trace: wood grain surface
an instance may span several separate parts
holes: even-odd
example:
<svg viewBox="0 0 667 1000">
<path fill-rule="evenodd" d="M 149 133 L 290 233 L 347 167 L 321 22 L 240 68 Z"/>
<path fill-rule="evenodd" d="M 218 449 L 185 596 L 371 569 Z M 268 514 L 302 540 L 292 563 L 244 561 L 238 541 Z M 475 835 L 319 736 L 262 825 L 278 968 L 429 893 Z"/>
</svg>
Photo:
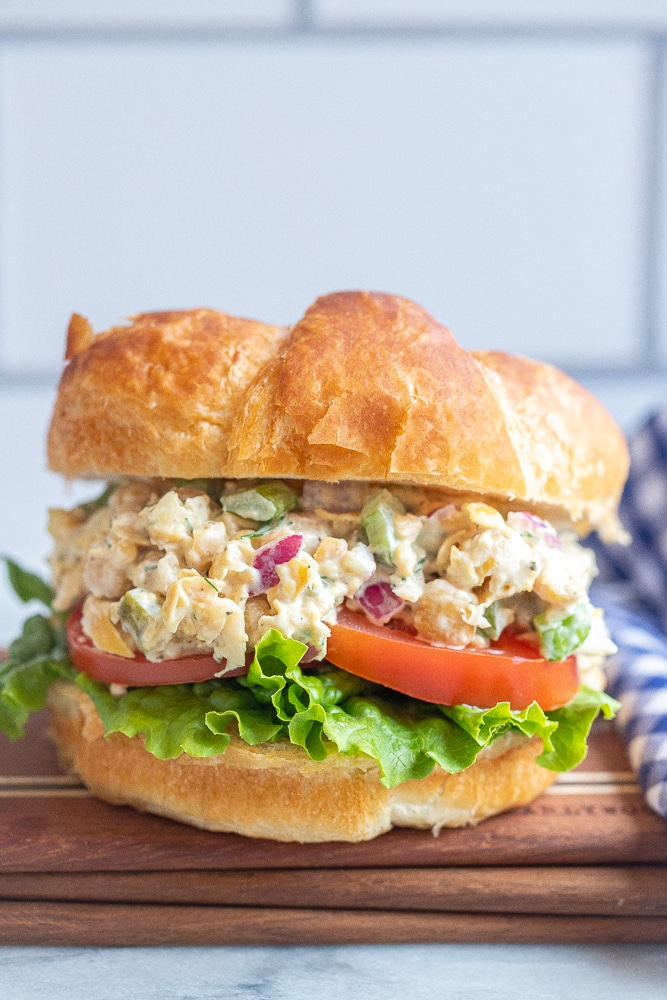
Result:
<svg viewBox="0 0 667 1000">
<path fill-rule="evenodd" d="M 26 740 L 13 743 L 0 738 L 0 944 L 124 945 L 193 944 L 316 944 L 422 942 L 667 942 L 667 825 L 647 807 L 632 776 L 623 749 L 609 725 L 596 729 L 587 762 L 531 805 L 467 829 L 443 831 L 437 839 L 427 832 L 399 829 L 365 844 L 286 844 L 211 833 L 94 800 L 76 780 L 60 772 L 42 719 L 36 718 Z"/>
<path fill-rule="evenodd" d="M 667 917 L 667 866 L 541 867 L 511 868 L 469 867 L 434 869 L 329 869 L 84 873 L 0 873 L 0 899 L 60 902 L 80 902 L 188 904 L 195 900 L 202 906 L 251 906 L 325 909 L 367 909 L 465 912 Z"/>
<path fill-rule="evenodd" d="M 615 943 L 658 943 L 667 941 L 667 919 L 662 917 L 585 916 L 403 912 L 376 910 L 317 910 L 300 908 L 171 906 L 167 905 L 76 903 L 0 902 L 0 939 L 3 944 L 24 945 L 90 946 L 313 945 L 345 945 L 367 943 L 567 943 L 590 944 Z"/>
</svg>

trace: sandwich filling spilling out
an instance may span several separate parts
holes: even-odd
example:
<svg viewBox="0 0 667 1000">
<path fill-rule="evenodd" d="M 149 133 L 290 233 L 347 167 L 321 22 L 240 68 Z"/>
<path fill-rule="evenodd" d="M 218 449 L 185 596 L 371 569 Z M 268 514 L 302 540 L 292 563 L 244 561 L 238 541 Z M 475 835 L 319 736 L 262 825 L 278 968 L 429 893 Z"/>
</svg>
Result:
<svg viewBox="0 0 667 1000">
<path fill-rule="evenodd" d="M 323 659 L 341 607 L 364 615 L 371 623 L 408 634 L 435 646 L 485 648 L 504 637 L 518 637 L 550 661 L 561 661 L 576 653 L 580 672 L 591 686 L 602 687 L 598 665 L 613 649 L 600 610 L 592 607 L 587 592 L 596 572 L 594 554 L 580 545 L 573 533 L 559 530 L 542 517 L 520 510 L 501 510 L 489 503 L 437 495 L 432 489 L 360 483 L 209 481 L 187 484 L 156 480 L 126 480 L 108 489 L 98 501 L 69 510 L 51 510 L 50 529 L 56 543 L 51 562 L 56 591 L 54 610 L 67 611 L 82 603 L 81 629 L 99 651 L 132 659 L 139 651 L 150 664 L 155 683 L 160 683 L 161 662 L 207 651 L 218 662 L 217 676 L 244 668 L 253 649 L 271 628 L 306 645 L 305 661 Z"/>
<path fill-rule="evenodd" d="M 126 478 L 113 483 L 96 501 L 50 513 L 54 591 L 11 563 L 10 576 L 20 597 L 49 604 L 49 616 L 31 616 L 0 672 L 0 728 L 19 736 L 29 712 L 42 706 L 50 683 L 64 677 L 91 696 L 107 733 L 142 734 L 147 751 L 164 760 L 186 753 L 201 758 L 225 752 L 233 732 L 249 745 L 285 739 L 301 747 L 312 760 L 324 760 L 331 751 L 374 759 L 386 787 L 427 776 L 436 764 L 452 773 L 464 770 L 482 753 L 501 751 L 517 739 L 540 737 L 544 746 L 537 762 L 553 770 L 569 770 L 585 756 L 587 735 L 598 712 L 611 717 L 617 704 L 603 692 L 602 659 L 614 650 L 600 610 L 592 606 L 587 591 L 596 571 L 594 557 L 573 534 L 536 513 L 429 488 L 361 482 L 169 480 Z"/>
</svg>

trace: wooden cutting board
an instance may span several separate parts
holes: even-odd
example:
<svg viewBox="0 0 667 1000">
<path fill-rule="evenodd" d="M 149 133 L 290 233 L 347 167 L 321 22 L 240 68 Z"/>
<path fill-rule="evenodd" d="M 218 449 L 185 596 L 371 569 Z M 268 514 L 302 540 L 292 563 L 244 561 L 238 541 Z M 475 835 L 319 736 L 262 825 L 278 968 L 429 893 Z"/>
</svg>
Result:
<svg viewBox="0 0 667 1000">
<path fill-rule="evenodd" d="M 364 844 L 283 844 L 203 831 L 94 800 L 76 780 L 62 774 L 45 732 L 45 718 L 34 718 L 26 740 L 13 743 L 0 736 L 0 944 L 115 945 L 316 944 L 422 942 L 667 942 L 667 824 L 647 807 L 633 778 L 623 749 L 608 724 L 595 729 L 587 762 L 531 805 L 467 829 L 444 831 L 436 838 L 427 832 L 397 830 Z"/>
</svg>

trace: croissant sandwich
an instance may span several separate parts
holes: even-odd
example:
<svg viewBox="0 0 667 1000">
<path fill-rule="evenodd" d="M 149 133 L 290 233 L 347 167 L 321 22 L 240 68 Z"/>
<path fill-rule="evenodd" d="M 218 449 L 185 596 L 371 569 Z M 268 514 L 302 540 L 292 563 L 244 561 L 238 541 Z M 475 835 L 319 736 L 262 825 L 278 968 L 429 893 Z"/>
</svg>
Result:
<svg viewBox="0 0 667 1000">
<path fill-rule="evenodd" d="M 0 672 L 0 725 L 18 736 L 29 710 L 48 700 L 60 758 L 97 796 L 216 831 L 295 841 L 364 840 L 400 825 L 434 830 L 468 824 L 530 801 L 585 755 L 585 738 L 596 714 L 613 715 L 616 703 L 604 693 L 603 659 L 614 650 L 601 612 L 587 594 L 596 572 L 594 556 L 579 540 L 593 530 L 610 542 L 625 537 L 616 512 L 629 465 L 625 440 L 609 414 L 583 387 L 552 366 L 498 352 L 467 352 L 424 308 L 386 293 L 342 292 L 317 299 L 294 328 L 284 329 L 206 309 L 137 315 L 129 323 L 95 335 L 86 319 L 73 315 L 48 441 L 49 467 L 64 476 L 105 481 L 102 495 L 73 509 L 50 511 L 52 588 L 10 563 L 10 574 L 19 593 L 48 603 L 48 614 L 32 616 Z"/>
</svg>

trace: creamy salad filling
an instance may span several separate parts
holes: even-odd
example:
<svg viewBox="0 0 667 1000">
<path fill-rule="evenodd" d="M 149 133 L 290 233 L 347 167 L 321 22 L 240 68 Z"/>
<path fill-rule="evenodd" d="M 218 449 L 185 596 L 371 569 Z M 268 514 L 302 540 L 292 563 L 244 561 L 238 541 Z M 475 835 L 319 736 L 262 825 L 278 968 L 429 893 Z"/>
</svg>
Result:
<svg viewBox="0 0 667 1000">
<path fill-rule="evenodd" d="M 429 488 L 354 482 L 180 481 L 126 479 L 109 487 L 97 501 L 67 510 L 50 511 L 49 529 L 55 541 L 51 564 L 56 589 L 55 610 L 69 610 L 82 602 L 82 629 L 99 650 L 129 658 L 138 650 L 155 663 L 195 652 L 209 651 L 221 665 L 220 675 L 245 666 L 250 650 L 272 628 L 307 645 L 306 659 L 324 659 L 330 630 L 342 605 L 366 615 L 372 622 L 409 633 L 434 645 L 484 648 L 505 635 L 518 635 L 539 647 L 547 659 L 560 660 L 575 652 L 586 683 L 600 688 L 599 663 L 614 650 L 600 610 L 592 606 L 587 593 L 596 572 L 594 554 L 580 545 L 574 532 L 559 529 L 537 514 L 521 510 L 503 510 L 479 500 L 448 496 Z"/>
</svg>

